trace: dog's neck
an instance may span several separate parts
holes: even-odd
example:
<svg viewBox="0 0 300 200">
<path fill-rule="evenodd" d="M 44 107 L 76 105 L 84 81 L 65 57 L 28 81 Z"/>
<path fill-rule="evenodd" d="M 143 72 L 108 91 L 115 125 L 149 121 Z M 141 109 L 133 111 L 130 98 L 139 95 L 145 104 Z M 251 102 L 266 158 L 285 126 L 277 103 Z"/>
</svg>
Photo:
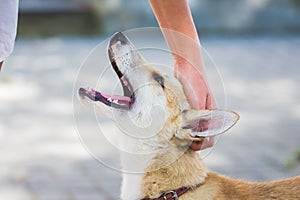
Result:
<svg viewBox="0 0 300 200">
<path fill-rule="evenodd" d="M 206 177 L 206 170 L 203 162 L 195 151 L 188 149 L 181 155 L 177 153 L 175 148 L 173 151 L 162 155 L 158 155 L 152 165 L 149 166 L 142 180 L 142 194 L 149 198 L 156 198 L 163 192 L 165 192 L 183 187 L 194 187 L 204 182 L 204 180 Z M 170 160 L 170 157 L 176 158 L 165 166 L 162 166 L 166 163 L 161 163 L 162 159 L 163 161 Z M 156 168 L 161 165 L 161 168 L 157 169 Z"/>
<path fill-rule="evenodd" d="M 122 160 L 123 165 L 130 164 L 133 166 L 137 165 L 138 169 L 144 171 L 141 173 L 131 174 L 127 173 L 123 173 L 123 181 L 121 191 L 121 196 L 122 200 L 141 199 L 145 197 L 152 198 L 156 198 L 163 192 L 177 189 L 184 186 L 191 187 L 198 185 L 203 182 L 206 177 L 206 172 L 204 164 L 195 151 L 186 148 L 184 149 L 170 147 L 149 156 L 135 158 L 123 157 Z"/>
</svg>

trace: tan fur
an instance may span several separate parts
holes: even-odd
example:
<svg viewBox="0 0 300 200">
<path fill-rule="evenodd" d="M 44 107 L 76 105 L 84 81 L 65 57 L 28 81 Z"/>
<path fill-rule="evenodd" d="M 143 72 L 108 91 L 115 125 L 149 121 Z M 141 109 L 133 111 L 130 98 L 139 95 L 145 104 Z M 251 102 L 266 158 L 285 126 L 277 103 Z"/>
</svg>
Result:
<svg viewBox="0 0 300 200">
<path fill-rule="evenodd" d="M 214 173 L 207 173 L 203 162 L 193 150 L 188 150 L 182 157 L 169 166 L 160 169 L 156 171 L 151 171 L 146 173 L 143 179 L 142 193 L 151 198 L 156 198 L 164 192 L 176 189 L 184 186 L 188 186 L 192 187 L 200 183 L 202 184 L 196 188 L 180 197 L 180 200 L 195 200 L 199 199 L 204 200 L 269 200 L 300 200 L 300 176 L 284 180 L 261 183 L 247 183 L 243 181 L 224 177 Z"/>
<path fill-rule="evenodd" d="M 124 187 L 121 195 L 123 199 L 142 198 L 157 198 L 163 193 L 183 187 L 190 187 L 194 188 L 180 197 L 180 200 L 264 200 L 300 200 L 300 176 L 285 180 L 263 183 L 248 183 L 238 180 L 222 177 L 215 173 L 208 173 L 201 158 L 193 150 L 189 149 L 191 142 L 196 141 L 202 141 L 206 135 L 200 135 L 206 133 L 221 134 L 233 126 L 239 118 L 238 114 L 231 111 L 214 110 L 210 111 L 202 110 L 193 110 L 188 103 L 181 85 L 174 77 L 166 76 L 150 66 L 134 48 L 128 39 L 119 32 L 112 37 L 109 47 L 111 58 L 127 80 L 135 91 L 135 101 L 128 110 L 118 110 L 118 108 L 113 108 L 113 115 L 109 107 L 98 101 L 92 100 L 86 96 L 86 90 L 82 89 L 80 93 L 81 102 L 91 104 L 94 106 L 102 113 L 115 122 L 119 127 L 126 126 L 128 123 L 122 123 L 122 117 L 127 116 L 139 116 L 133 119 L 139 126 L 148 121 L 149 111 L 154 112 L 156 117 L 152 120 L 160 120 L 161 113 L 160 109 L 153 109 L 153 105 L 159 105 L 164 108 L 166 118 L 161 129 L 152 137 L 141 138 L 137 144 L 137 151 L 141 151 L 150 150 L 151 154 L 150 163 L 140 159 L 140 163 L 147 163 L 146 168 L 141 179 L 141 183 L 137 182 L 137 186 L 141 186 L 140 191 L 132 191 L 130 187 Z M 205 128 L 198 135 L 195 129 L 195 125 L 198 129 L 200 124 Z M 163 85 L 153 77 L 159 73 Z M 125 186 L 133 183 L 127 180 Z M 132 164 L 130 158 L 127 163 Z M 205 131 L 206 127 L 210 131 Z M 134 177 L 132 180 L 137 181 Z M 208 121 L 209 126 L 206 126 Z"/>
<path fill-rule="evenodd" d="M 198 186 L 192 190 L 180 197 L 180 200 L 195 200 L 199 199 L 204 200 L 263 200 L 300 200 L 300 176 L 285 180 L 263 183 L 248 183 L 238 180 L 223 177 L 215 173 L 207 173 L 203 162 L 195 151 L 188 149 L 189 143 L 188 137 L 179 139 L 174 137 L 169 141 L 170 145 L 169 150 L 157 154 L 152 163 L 147 169 L 142 182 L 142 193 L 144 197 L 153 198 L 159 197 L 162 193 L 186 186 L 191 187 Z M 168 109 L 172 118 L 166 124 L 164 129 L 158 135 L 166 134 L 170 131 L 174 133 L 179 131 L 183 118 L 182 116 L 175 116 L 183 114 L 179 106 L 187 101 L 181 88 L 177 88 L 171 84 L 167 86 L 170 89 L 164 92 L 168 102 Z M 198 137 L 193 140 L 201 140 Z M 169 91 L 177 91 L 176 93 Z"/>
<path fill-rule="evenodd" d="M 195 151 L 188 149 L 189 143 L 188 137 L 179 139 L 174 137 L 169 141 L 170 148 L 157 154 L 152 163 L 147 169 L 142 181 L 142 196 L 150 198 L 156 198 L 165 192 L 186 186 L 195 188 L 180 197 L 180 200 L 195 200 L 199 199 L 204 200 L 274 200 L 300 200 L 300 176 L 284 180 L 264 183 L 247 183 L 243 181 L 224 177 L 214 173 L 207 173 L 203 162 Z M 176 88 L 176 85 L 170 84 L 166 81 L 168 89 L 164 91 L 168 104 L 167 103 L 170 119 L 166 122 L 165 127 L 158 135 L 166 134 L 178 132 L 183 122 L 182 112 L 180 105 L 185 104 L 187 101 L 181 88 Z M 202 140 L 196 138 L 193 140 Z"/>
</svg>

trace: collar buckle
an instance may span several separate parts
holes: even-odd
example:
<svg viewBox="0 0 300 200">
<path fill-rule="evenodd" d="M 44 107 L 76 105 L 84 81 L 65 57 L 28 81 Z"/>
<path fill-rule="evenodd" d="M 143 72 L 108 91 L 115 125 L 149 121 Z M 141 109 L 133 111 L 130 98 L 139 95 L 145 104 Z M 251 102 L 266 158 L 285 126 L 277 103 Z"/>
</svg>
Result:
<svg viewBox="0 0 300 200">
<path fill-rule="evenodd" d="M 173 190 L 168 192 L 167 192 L 162 195 L 161 198 L 162 196 L 164 200 L 178 200 L 179 197 L 178 196 L 177 192 Z"/>
</svg>

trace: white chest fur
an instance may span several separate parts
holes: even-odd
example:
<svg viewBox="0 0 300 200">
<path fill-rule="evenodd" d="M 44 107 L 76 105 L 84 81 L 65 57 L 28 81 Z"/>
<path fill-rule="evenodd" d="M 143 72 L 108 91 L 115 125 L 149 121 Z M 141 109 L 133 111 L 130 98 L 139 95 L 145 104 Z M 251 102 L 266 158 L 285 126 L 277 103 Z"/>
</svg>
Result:
<svg viewBox="0 0 300 200">
<path fill-rule="evenodd" d="M 141 195 L 141 188 L 142 174 L 131 174 L 125 173 L 124 172 L 123 177 L 121 192 L 121 199 L 124 200 L 137 200 L 142 198 Z"/>
<path fill-rule="evenodd" d="M 119 139 L 121 139 L 121 146 L 123 150 L 121 153 L 121 163 L 123 172 L 122 176 L 121 199 L 124 200 L 136 200 L 141 199 L 141 191 L 142 179 L 145 171 L 151 161 L 153 154 L 145 152 L 141 145 L 140 140 L 126 135 L 122 135 Z"/>
</svg>

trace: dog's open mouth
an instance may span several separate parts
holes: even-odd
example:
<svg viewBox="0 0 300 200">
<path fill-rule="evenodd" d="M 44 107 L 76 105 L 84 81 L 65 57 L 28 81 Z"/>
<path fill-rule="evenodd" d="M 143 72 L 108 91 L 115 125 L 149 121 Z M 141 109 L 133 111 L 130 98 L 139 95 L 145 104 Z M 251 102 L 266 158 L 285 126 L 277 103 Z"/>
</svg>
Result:
<svg viewBox="0 0 300 200">
<path fill-rule="evenodd" d="M 80 88 L 79 91 L 79 95 L 83 98 L 87 97 L 88 98 L 91 100 L 95 101 L 99 101 L 103 103 L 108 106 L 121 109 L 129 109 L 131 105 L 134 101 L 134 99 L 133 97 L 114 95 L 110 95 L 101 93 L 93 89 L 87 88 Z"/>
<path fill-rule="evenodd" d="M 116 33 L 113 37 L 110 42 L 108 52 L 109 58 L 111 62 L 111 64 L 119 79 L 122 85 L 123 91 L 123 96 L 117 95 L 112 95 L 104 94 L 93 89 L 87 88 L 80 88 L 79 91 L 79 96 L 82 98 L 86 98 L 86 97 L 93 101 L 99 101 L 105 104 L 105 105 L 120 109 L 130 109 L 131 105 L 133 104 L 135 99 L 133 90 L 127 78 L 126 77 L 120 70 L 116 63 L 115 57 L 112 50 L 112 46 L 117 45 L 123 44 L 127 42 L 128 42 L 126 37 L 121 33 Z"/>
<path fill-rule="evenodd" d="M 79 96 L 82 98 L 86 98 L 86 97 L 93 101 L 99 101 L 105 104 L 105 105 L 120 109 L 130 109 L 130 108 L 134 101 L 135 100 L 133 90 L 125 76 L 118 73 L 118 76 L 121 75 L 119 78 L 122 84 L 124 96 L 117 95 L 113 95 L 105 94 L 89 88 L 80 88 L 79 91 Z"/>
<path fill-rule="evenodd" d="M 122 84 L 124 96 L 118 95 L 113 95 L 105 94 L 89 88 L 80 88 L 79 91 L 79 95 L 82 99 L 86 97 L 93 101 L 99 101 L 105 104 L 105 105 L 120 109 L 130 109 L 130 107 L 133 103 L 135 99 L 134 94 L 132 88 L 127 80 L 125 76 L 121 75 L 123 76 L 119 77 L 120 80 Z"/>
</svg>

